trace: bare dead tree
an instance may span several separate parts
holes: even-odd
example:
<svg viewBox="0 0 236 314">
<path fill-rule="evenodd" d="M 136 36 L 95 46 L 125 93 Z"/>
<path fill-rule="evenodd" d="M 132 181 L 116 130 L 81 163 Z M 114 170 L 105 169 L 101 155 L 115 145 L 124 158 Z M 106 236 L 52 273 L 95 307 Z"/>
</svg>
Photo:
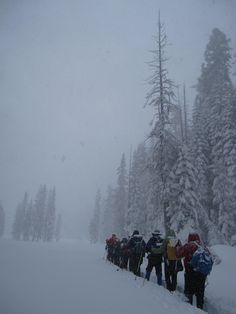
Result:
<svg viewBox="0 0 236 314">
<path fill-rule="evenodd" d="M 154 56 L 153 60 L 149 64 L 152 70 L 152 74 L 148 81 L 151 86 L 150 90 L 147 94 L 146 100 L 146 104 L 152 106 L 154 109 L 154 115 L 152 123 L 153 124 L 153 128 L 150 134 L 150 137 L 155 139 L 156 143 L 154 147 L 154 164 L 160 178 L 160 190 L 158 191 L 159 197 L 159 205 L 163 214 L 164 228 L 167 229 L 166 209 L 168 205 L 165 199 L 166 180 L 168 176 L 168 162 L 169 157 L 166 151 L 167 148 L 166 141 L 168 137 L 168 133 L 169 117 L 172 105 L 174 107 L 174 91 L 173 93 L 174 86 L 173 82 L 168 77 L 168 73 L 166 65 L 167 59 L 165 55 L 165 51 L 167 43 L 167 38 L 165 33 L 164 26 L 161 22 L 160 12 L 159 10 L 158 25 L 158 33 L 155 39 L 157 47 L 157 49 L 152 52 Z"/>
</svg>

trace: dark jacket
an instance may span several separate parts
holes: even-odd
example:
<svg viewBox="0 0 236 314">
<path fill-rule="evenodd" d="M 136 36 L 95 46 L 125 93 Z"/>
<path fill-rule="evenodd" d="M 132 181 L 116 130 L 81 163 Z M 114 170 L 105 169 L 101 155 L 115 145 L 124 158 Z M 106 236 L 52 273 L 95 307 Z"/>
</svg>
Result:
<svg viewBox="0 0 236 314">
<path fill-rule="evenodd" d="M 128 241 L 121 241 L 120 252 L 121 250 L 121 255 L 124 256 L 129 256 L 130 254 L 130 250 L 128 246 Z"/>
<path fill-rule="evenodd" d="M 163 244 L 163 240 L 160 236 L 156 237 L 152 236 L 147 243 L 146 247 L 146 251 L 148 254 L 148 258 L 154 259 L 160 262 L 162 262 L 162 257 L 164 250 Z"/>
<path fill-rule="evenodd" d="M 141 256 L 145 256 L 145 250 L 146 244 L 141 235 L 137 234 L 136 234 L 132 236 L 128 242 L 127 247 L 127 248 L 129 251 L 131 255 L 136 255 L 135 253 L 135 249 L 137 242 L 141 242 L 142 250 L 141 254 L 143 255 Z"/>
</svg>

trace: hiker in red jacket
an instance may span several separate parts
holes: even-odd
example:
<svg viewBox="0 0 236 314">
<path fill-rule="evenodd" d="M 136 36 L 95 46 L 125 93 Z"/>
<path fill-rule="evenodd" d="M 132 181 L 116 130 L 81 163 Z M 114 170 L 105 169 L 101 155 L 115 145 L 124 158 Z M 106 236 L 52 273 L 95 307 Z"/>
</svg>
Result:
<svg viewBox="0 0 236 314">
<path fill-rule="evenodd" d="M 188 241 L 185 245 L 176 247 L 176 258 L 180 258 L 184 257 L 184 262 L 185 272 L 184 276 L 185 280 L 185 285 L 184 292 L 190 304 L 194 303 L 193 302 L 193 295 L 196 294 L 197 303 L 197 307 L 203 309 L 205 284 L 206 276 L 201 273 L 194 270 L 191 264 L 192 257 L 194 253 L 198 248 L 201 243 L 200 238 L 198 233 L 190 233 L 188 237 Z"/>
<path fill-rule="evenodd" d="M 115 244 L 117 243 L 118 239 L 116 235 L 117 234 L 112 234 L 111 238 L 107 239 L 106 242 L 107 257 L 107 261 L 108 260 L 112 262 L 114 262 L 114 259 L 115 255 L 114 257 Z"/>
</svg>

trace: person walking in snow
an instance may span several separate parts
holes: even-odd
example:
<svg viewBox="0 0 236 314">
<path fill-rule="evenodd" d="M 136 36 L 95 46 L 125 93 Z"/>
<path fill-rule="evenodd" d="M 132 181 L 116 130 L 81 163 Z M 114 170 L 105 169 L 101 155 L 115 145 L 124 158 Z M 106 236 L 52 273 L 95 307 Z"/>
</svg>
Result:
<svg viewBox="0 0 236 314">
<path fill-rule="evenodd" d="M 159 230 L 155 230 L 152 234 L 152 236 L 148 241 L 146 247 L 146 251 L 148 254 L 147 259 L 148 257 L 148 264 L 146 268 L 146 273 L 145 277 L 149 282 L 150 277 L 153 267 L 155 267 L 157 277 L 157 281 L 158 285 L 162 285 L 162 272 L 163 252 L 163 239 L 161 238 L 161 234 Z"/>
<path fill-rule="evenodd" d="M 117 236 L 115 235 L 117 234 L 112 234 L 111 238 L 107 239 L 106 242 L 107 257 L 107 261 L 108 260 L 112 262 L 114 262 L 114 249 L 115 245 L 118 240 Z"/>
<path fill-rule="evenodd" d="M 127 247 L 130 252 L 129 265 L 129 270 L 135 274 L 135 275 L 140 277 L 141 275 L 140 267 L 143 262 L 143 258 L 145 255 L 145 250 L 146 244 L 141 235 L 140 235 L 138 230 L 135 230 L 132 235 L 129 241 L 128 242 Z"/>
<path fill-rule="evenodd" d="M 113 247 L 113 262 L 116 266 L 120 266 L 120 241 L 118 238 L 117 241 L 114 242 Z"/>
<path fill-rule="evenodd" d="M 176 256 L 178 258 L 184 257 L 184 262 L 185 272 L 184 276 L 185 282 L 184 292 L 190 304 L 193 304 L 193 295 L 196 295 L 196 303 L 198 308 L 203 309 L 204 300 L 205 282 L 207 276 L 201 273 L 202 272 L 195 271 L 191 263 L 193 255 L 197 250 L 201 244 L 200 237 L 198 233 L 189 233 L 188 238 L 188 243 L 182 246 L 177 246 L 175 250 Z"/>
<path fill-rule="evenodd" d="M 175 253 L 175 249 L 176 245 L 180 245 L 180 241 L 178 240 L 177 239 L 174 230 L 169 229 L 167 232 L 166 237 L 163 242 L 163 246 L 164 268 L 165 278 L 166 284 L 166 288 L 171 292 L 175 291 L 177 286 L 177 277 L 178 271 L 182 271 L 183 270 L 183 266 L 180 258 L 179 260 L 178 260 Z"/>
<path fill-rule="evenodd" d="M 120 246 L 120 268 L 123 269 L 127 269 L 128 267 L 128 263 L 130 252 L 128 246 L 128 240 L 127 238 L 123 238 L 121 241 Z"/>
</svg>

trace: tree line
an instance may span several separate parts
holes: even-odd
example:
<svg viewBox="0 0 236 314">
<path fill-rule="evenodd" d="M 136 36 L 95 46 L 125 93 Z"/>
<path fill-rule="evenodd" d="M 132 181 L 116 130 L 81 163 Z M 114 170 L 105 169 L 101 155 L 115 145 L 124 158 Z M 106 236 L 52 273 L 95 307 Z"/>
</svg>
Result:
<svg viewBox="0 0 236 314">
<path fill-rule="evenodd" d="M 61 215 L 59 214 L 56 215 L 56 192 L 55 187 L 48 190 L 45 184 L 40 186 L 36 194 L 34 202 L 29 197 L 28 193 L 25 192 L 23 199 L 16 207 L 15 216 L 12 228 L 12 235 L 15 240 L 34 241 L 40 241 L 40 240 L 49 242 L 56 238 L 57 242 L 60 238 L 61 224 Z"/>
<path fill-rule="evenodd" d="M 145 235 L 150 234 L 150 230 L 159 229 L 164 233 L 168 229 L 173 229 L 179 237 L 185 238 L 189 232 L 198 230 L 207 244 L 228 243 L 236 232 L 236 89 L 232 80 L 231 71 L 233 56 L 230 41 L 224 33 L 217 28 L 213 29 L 206 47 L 201 72 L 196 85 L 196 94 L 191 118 L 187 110 L 186 91 L 183 85 L 182 98 L 176 97 L 177 87 L 168 76 L 167 61 L 165 50 L 167 42 L 164 28 L 159 15 L 158 28 L 153 59 L 150 63 L 151 74 L 148 81 L 150 88 L 146 98 L 146 105 L 152 107 L 154 112 L 150 134 L 147 139 L 143 140 L 131 154 L 128 167 L 124 153 L 117 171 L 117 185 L 113 187 L 109 185 L 105 196 L 102 198 L 100 190 L 96 194 L 94 213 L 89 226 L 90 237 L 92 242 L 103 240 L 112 233 L 116 233 L 121 236 L 128 236 L 135 228 Z"/>
</svg>

